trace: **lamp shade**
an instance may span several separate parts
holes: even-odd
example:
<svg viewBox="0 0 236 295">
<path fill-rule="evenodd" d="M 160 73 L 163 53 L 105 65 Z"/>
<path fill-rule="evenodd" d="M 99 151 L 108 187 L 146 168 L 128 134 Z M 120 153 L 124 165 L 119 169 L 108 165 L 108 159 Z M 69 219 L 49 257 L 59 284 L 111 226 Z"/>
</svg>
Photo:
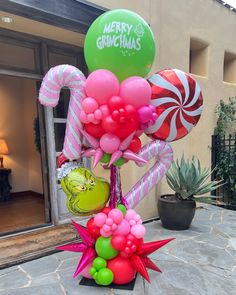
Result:
<svg viewBox="0 0 236 295">
<path fill-rule="evenodd" d="M 0 137 L 0 155 L 5 155 L 9 153 L 8 147 L 5 139 L 1 139 Z"/>
</svg>

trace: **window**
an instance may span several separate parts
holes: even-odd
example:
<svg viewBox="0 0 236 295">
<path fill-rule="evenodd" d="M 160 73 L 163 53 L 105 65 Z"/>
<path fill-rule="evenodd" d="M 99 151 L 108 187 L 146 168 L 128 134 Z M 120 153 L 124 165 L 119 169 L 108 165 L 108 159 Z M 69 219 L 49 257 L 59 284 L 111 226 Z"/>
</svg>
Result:
<svg viewBox="0 0 236 295">
<path fill-rule="evenodd" d="M 231 53 L 229 52 L 225 52 L 224 56 L 224 60 L 223 77 L 223 81 L 225 82 L 232 83 L 236 83 L 236 54 Z"/>
<path fill-rule="evenodd" d="M 197 39 L 191 38 L 190 41 L 190 47 L 189 72 L 193 74 L 206 77 L 208 74 L 208 44 L 204 42 Z"/>
</svg>

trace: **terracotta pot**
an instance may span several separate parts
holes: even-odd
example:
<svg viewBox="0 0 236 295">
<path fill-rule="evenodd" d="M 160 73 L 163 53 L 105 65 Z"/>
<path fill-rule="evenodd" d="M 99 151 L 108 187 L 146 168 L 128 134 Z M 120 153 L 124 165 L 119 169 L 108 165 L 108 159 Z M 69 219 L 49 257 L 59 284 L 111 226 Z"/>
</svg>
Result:
<svg viewBox="0 0 236 295">
<path fill-rule="evenodd" d="M 162 195 L 158 200 L 158 208 L 160 219 L 162 223 L 163 227 L 173 230 L 184 230 L 188 229 L 190 225 L 195 214 L 196 204 L 196 202 L 192 200 L 184 200 L 174 199 L 174 195 Z M 173 196 L 172 200 L 170 197 Z"/>
</svg>

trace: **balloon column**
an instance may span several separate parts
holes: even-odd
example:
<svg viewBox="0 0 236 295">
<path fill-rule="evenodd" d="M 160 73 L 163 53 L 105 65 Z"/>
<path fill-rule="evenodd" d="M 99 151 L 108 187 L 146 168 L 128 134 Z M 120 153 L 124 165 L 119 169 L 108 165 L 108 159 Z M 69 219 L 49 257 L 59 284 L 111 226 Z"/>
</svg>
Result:
<svg viewBox="0 0 236 295">
<path fill-rule="evenodd" d="M 137 272 L 141 274 L 149 283 L 150 281 L 147 268 L 158 272 L 162 272 L 147 256 L 162 247 L 174 239 L 174 238 L 146 243 L 144 243 L 143 239 L 145 235 L 145 228 L 142 224 L 141 217 L 132 209 L 126 210 L 124 205 L 119 204 L 116 208 L 112 209 L 107 207 L 88 220 L 87 225 L 87 229 L 73 221 L 75 227 L 81 237 L 82 242 L 74 244 L 70 244 L 58 247 L 57 249 L 75 252 L 82 252 L 83 254 L 79 261 L 78 265 L 74 274 L 74 278 L 80 273 L 87 278 L 93 278 L 97 284 L 105 286 L 114 283 L 120 285 L 130 283 L 135 277 Z"/>
<path fill-rule="evenodd" d="M 163 177 L 172 163 L 173 154 L 171 146 L 167 143 L 181 138 L 187 135 L 197 123 L 201 116 L 203 100 L 201 90 L 197 82 L 188 74 L 176 69 L 167 69 L 156 73 L 147 79 L 144 78 L 150 71 L 155 55 L 155 44 L 152 32 L 148 24 L 138 15 L 128 10 L 119 9 L 107 12 L 97 18 L 88 31 L 85 40 L 85 59 L 91 72 L 87 79 L 79 69 L 70 65 L 59 65 L 49 70 L 43 80 L 39 94 L 40 103 L 49 107 L 55 107 L 58 103 L 61 89 L 67 86 L 70 90 L 70 97 L 65 137 L 62 152 L 58 159 L 58 178 L 67 197 L 68 210 L 75 215 L 96 215 L 89 219 L 86 227 L 73 223 L 83 242 L 58 247 L 59 249 L 83 253 L 73 277 L 81 274 L 101 285 L 109 285 L 110 283 L 125 284 L 133 280 L 137 271 L 149 282 L 147 268 L 160 272 L 160 270 L 147 256 L 173 239 L 144 243 L 145 230 L 141 218 L 133 209 Z M 131 189 L 124 197 L 120 179 L 120 167 L 133 160 L 137 166 L 143 166 L 153 158 L 156 162 Z M 106 180 L 97 177 L 91 172 L 76 161 L 84 157 L 93 157 L 93 168 L 100 162 L 110 170 L 110 185 Z M 139 137 L 144 133 L 153 140 L 143 146 Z"/>
</svg>

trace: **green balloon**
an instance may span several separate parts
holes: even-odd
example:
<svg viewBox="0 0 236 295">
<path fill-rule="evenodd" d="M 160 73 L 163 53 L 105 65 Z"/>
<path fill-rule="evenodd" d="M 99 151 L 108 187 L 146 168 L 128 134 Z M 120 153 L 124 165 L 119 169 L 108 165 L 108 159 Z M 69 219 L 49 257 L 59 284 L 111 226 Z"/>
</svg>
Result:
<svg viewBox="0 0 236 295">
<path fill-rule="evenodd" d="M 123 158 L 119 158 L 114 164 L 115 166 L 120 167 L 124 164 L 125 164 L 125 159 Z"/>
<path fill-rule="evenodd" d="M 107 264 L 106 260 L 100 257 L 98 257 L 94 259 L 92 264 L 93 266 L 97 271 L 103 268 L 106 268 Z"/>
<path fill-rule="evenodd" d="M 102 161 L 100 162 L 107 164 L 105 163 L 109 163 L 111 156 L 111 154 L 109 154 L 105 153 L 100 161 Z"/>
<path fill-rule="evenodd" d="M 107 238 L 102 236 L 98 238 L 95 245 L 95 248 L 98 255 L 99 256 L 107 260 L 111 259 L 118 255 L 119 252 L 112 247 L 111 244 L 111 237 Z"/>
<path fill-rule="evenodd" d="M 116 208 L 119 209 L 125 216 L 127 209 L 126 211 L 126 207 L 122 204 L 118 204 Z"/>
<path fill-rule="evenodd" d="M 149 26 L 143 18 L 137 14 L 128 10 L 122 9 L 118 9 L 104 13 L 93 22 L 86 35 L 84 49 L 86 62 L 90 72 L 99 69 L 107 69 L 113 72 L 118 78 L 121 81 L 131 76 L 138 76 L 145 77 L 150 71 L 155 55 L 155 43 L 153 34 Z"/>
<path fill-rule="evenodd" d="M 93 276 L 94 276 L 94 274 L 98 271 L 94 268 L 96 267 L 91 267 L 89 271 L 90 275 Z"/>
<path fill-rule="evenodd" d="M 100 270 L 99 271 L 96 278 L 96 283 L 100 285 L 106 286 L 111 284 L 113 280 L 114 276 L 112 271 L 108 268 L 104 268 Z"/>
</svg>

